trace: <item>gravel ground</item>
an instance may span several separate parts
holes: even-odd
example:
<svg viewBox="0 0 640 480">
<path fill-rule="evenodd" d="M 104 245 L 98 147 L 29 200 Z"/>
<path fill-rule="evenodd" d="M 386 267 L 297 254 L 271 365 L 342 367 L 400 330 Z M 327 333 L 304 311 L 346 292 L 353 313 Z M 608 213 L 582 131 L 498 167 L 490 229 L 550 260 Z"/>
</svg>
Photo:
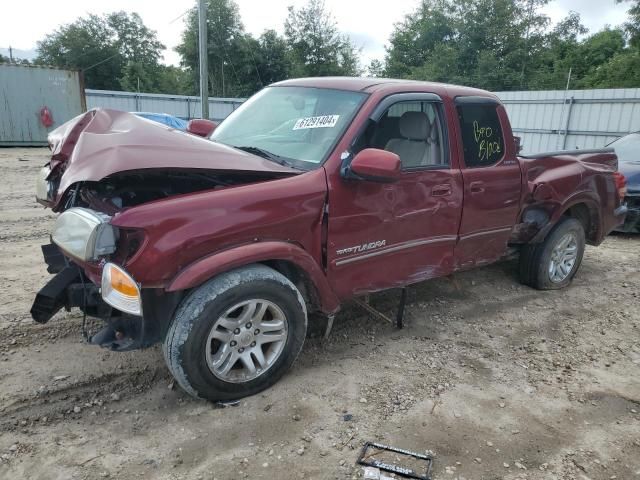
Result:
<svg viewBox="0 0 640 480">
<path fill-rule="evenodd" d="M 55 216 L 37 205 L 33 198 L 35 174 L 47 157 L 44 149 L 0 149 L 0 242 L 0 478 L 58 479 L 143 478 L 176 479 L 328 479 L 359 478 L 362 470 L 354 464 L 363 441 L 378 441 L 411 450 L 435 454 L 434 479 L 640 479 L 640 333 L 639 284 L 640 237 L 614 235 L 598 248 L 588 247 L 583 265 L 572 285 L 563 291 L 539 292 L 517 284 L 516 262 L 506 262 L 410 288 L 405 329 L 399 332 L 351 304 L 338 315 L 331 339 L 310 338 L 293 370 L 272 389 L 224 409 L 190 398 L 173 385 L 158 348 L 117 354 L 84 344 L 80 336 L 81 316 L 76 312 L 58 314 L 48 325 L 34 325 L 28 313 L 34 294 L 48 279 L 38 246 L 46 242 Z M 391 315 L 397 300 L 397 292 L 372 296 L 372 304 Z"/>
</svg>

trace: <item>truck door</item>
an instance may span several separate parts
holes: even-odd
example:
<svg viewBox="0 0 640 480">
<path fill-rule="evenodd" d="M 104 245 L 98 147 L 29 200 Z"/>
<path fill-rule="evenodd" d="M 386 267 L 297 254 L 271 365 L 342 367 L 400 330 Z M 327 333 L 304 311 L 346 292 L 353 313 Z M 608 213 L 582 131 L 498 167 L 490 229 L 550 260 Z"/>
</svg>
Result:
<svg viewBox="0 0 640 480">
<path fill-rule="evenodd" d="M 341 298 L 413 283 L 452 272 L 454 267 L 454 249 L 460 220 L 462 196 L 462 178 L 456 161 L 452 162 L 450 138 L 444 115 L 444 105 L 435 94 L 412 94 L 387 96 L 373 113 L 368 126 L 354 143 L 347 161 L 363 148 L 378 148 L 394 152 L 400 156 L 402 167 L 401 178 L 395 182 L 383 183 L 361 180 L 347 180 L 337 173 L 328 175 L 329 200 L 327 258 L 327 273 L 333 287 Z"/>
<path fill-rule="evenodd" d="M 513 138 L 504 108 L 491 97 L 456 97 L 456 107 L 461 137 L 461 142 L 459 146 L 462 150 L 462 172 L 464 187 L 463 211 L 458 244 L 455 250 L 457 269 L 464 269 L 491 262 L 496 260 L 506 253 L 508 240 L 518 215 L 521 190 L 521 172 L 513 141 L 504 141 Z"/>
</svg>

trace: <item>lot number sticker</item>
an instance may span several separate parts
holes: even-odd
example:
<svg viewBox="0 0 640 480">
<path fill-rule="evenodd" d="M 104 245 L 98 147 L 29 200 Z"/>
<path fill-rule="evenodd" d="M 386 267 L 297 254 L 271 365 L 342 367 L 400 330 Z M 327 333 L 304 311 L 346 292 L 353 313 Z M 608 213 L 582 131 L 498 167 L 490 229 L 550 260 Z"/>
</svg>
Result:
<svg viewBox="0 0 640 480">
<path fill-rule="evenodd" d="M 305 129 L 318 128 L 330 128 L 335 126 L 340 116 L 341 115 L 326 115 L 322 116 L 318 116 L 302 118 L 298 119 L 293 127 L 293 130 Z"/>
</svg>

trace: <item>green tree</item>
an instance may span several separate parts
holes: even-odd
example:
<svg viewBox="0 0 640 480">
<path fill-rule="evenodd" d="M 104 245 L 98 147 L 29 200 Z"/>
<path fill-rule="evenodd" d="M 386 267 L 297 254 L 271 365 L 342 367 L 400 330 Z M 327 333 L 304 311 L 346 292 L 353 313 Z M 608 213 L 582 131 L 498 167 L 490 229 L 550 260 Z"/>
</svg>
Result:
<svg viewBox="0 0 640 480">
<path fill-rule="evenodd" d="M 590 88 L 637 88 L 640 84 L 640 51 L 637 49 L 629 49 L 625 51 L 617 53 L 606 63 L 601 65 L 592 71 L 583 83 Z"/>
<path fill-rule="evenodd" d="M 402 22 L 396 25 L 387 49 L 387 75 L 445 81 L 458 81 L 465 84 L 496 89 L 525 85 L 533 58 L 542 48 L 544 41 L 544 33 L 549 21 L 538 9 L 549 0 L 422 0 L 416 11 L 406 16 Z"/>
<path fill-rule="evenodd" d="M 60 67 L 85 70 L 84 75 L 85 85 L 89 88 L 116 90 L 120 89 L 119 79 L 123 64 L 123 60 L 112 38 L 113 33 L 103 18 L 96 15 L 89 15 L 70 24 L 63 26 L 37 43 L 38 55 L 36 59 L 36 63 Z"/>
<path fill-rule="evenodd" d="M 456 33 L 454 22 L 450 14 L 451 1 L 447 0 L 423 0 L 416 11 L 405 16 L 404 20 L 396 25 L 390 38 L 387 50 L 385 76 L 402 78 L 408 76 L 415 75 L 414 69 L 419 69 L 427 73 L 426 69 L 430 68 L 426 65 L 433 57 L 434 50 L 438 47 L 452 44 Z"/>
<path fill-rule="evenodd" d="M 625 43 L 624 32 L 620 29 L 614 29 L 606 28 L 582 40 L 574 52 L 565 60 L 571 63 L 572 70 L 575 74 L 577 79 L 575 85 L 579 88 L 589 88 L 592 86 L 590 78 L 601 66 L 612 60 L 615 55 L 623 53 L 625 49 Z"/>
<path fill-rule="evenodd" d="M 258 39 L 258 66 L 262 80 L 265 85 L 289 78 L 292 67 L 290 58 L 288 54 L 286 40 L 280 36 L 273 30 L 266 30 Z"/>
<path fill-rule="evenodd" d="M 323 0 L 309 0 L 306 5 L 298 9 L 289 6 L 289 13 L 285 23 L 285 35 L 289 50 L 294 76 L 302 76 L 356 75 L 360 73 L 358 58 L 358 51 L 347 36 L 339 33 L 335 21 L 325 7 Z"/>
<path fill-rule="evenodd" d="M 629 2 L 633 4 L 628 11 L 628 21 L 624 25 L 626 31 L 629 37 L 630 44 L 636 48 L 640 48 L 640 0 L 616 0 L 616 3 L 624 3 Z"/>
<path fill-rule="evenodd" d="M 285 37 L 280 36 L 273 30 L 267 30 L 256 38 L 246 33 L 242 24 L 238 7 L 234 0 L 207 0 L 208 61 L 210 94 L 220 96 L 247 96 L 267 85 L 294 76 L 355 75 L 360 74 L 359 53 L 348 37 L 339 33 L 334 21 L 321 0 L 309 0 L 308 4 L 299 9 L 291 7 L 285 23 Z M 195 8 L 188 13 L 181 41 L 176 50 L 181 55 L 181 64 L 188 79 L 187 83 L 194 92 L 198 90 L 199 69 L 198 34 L 198 16 Z"/>
<path fill-rule="evenodd" d="M 528 87 L 535 89 L 556 89 L 563 88 L 566 84 L 567 76 L 580 45 L 579 38 L 588 32 L 581 22 L 580 16 L 575 12 L 570 12 L 568 16 L 557 24 L 545 37 L 545 43 L 542 49 L 532 61 L 532 66 L 528 74 Z"/>
<path fill-rule="evenodd" d="M 460 73 L 459 51 L 454 45 L 442 43 L 438 43 L 432 49 L 428 60 L 421 66 L 412 68 L 408 78 L 419 80 L 425 80 L 458 84 L 464 84 L 469 82 Z"/>
<path fill-rule="evenodd" d="M 160 67 L 159 62 L 164 45 L 157 40 L 155 32 L 147 28 L 137 13 L 115 12 L 103 16 L 91 15 L 80 18 L 48 35 L 38 43 L 36 63 L 83 70 L 86 86 L 90 88 L 119 90 L 123 88 L 136 90 L 139 82 L 141 90 L 154 92 L 159 90 L 157 80 Z"/>
<path fill-rule="evenodd" d="M 551 29 L 549 17 L 539 13 L 548 0 L 423 0 L 416 10 L 397 25 L 390 38 L 386 59 L 386 75 L 391 76 L 465 84 L 494 90 L 513 89 L 555 89 L 564 88 L 569 70 L 572 70 L 572 87 L 579 88 L 640 85 L 640 79 L 637 74 L 637 54 L 640 49 L 634 42 L 640 43 L 640 0 L 633 0 L 633 5 L 629 12 L 629 21 L 621 28 L 606 28 L 589 36 L 577 13 L 573 12 Z"/>
<path fill-rule="evenodd" d="M 191 77 L 185 70 L 179 67 L 167 65 L 160 65 L 159 75 L 157 79 L 157 87 L 159 92 L 186 95 L 193 95 L 197 94 L 197 90 L 191 82 Z"/>
<path fill-rule="evenodd" d="M 455 4 L 454 11 L 457 28 L 457 42 L 460 49 L 459 58 L 461 73 L 469 79 L 471 85 L 494 89 L 525 88 L 530 67 L 536 55 L 542 47 L 545 30 L 549 23 L 549 18 L 537 12 L 549 0 L 464 0 Z"/>
<path fill-rule="evenodd" d="M 385 68 L 383 63 L 378 59 L 372 59 L 366 69 L 367 77 L 383 77 Z"/>
<path fill-rule="evenodd" d="M 233 0 L 208 0 L 207 7 L 208 68 L 209 72 L 210 95 L 219 96 L 245 96 L 254 92 L 263 85 L 257 65 L 256 58 L 258 47 L 258 42 L 245 32 L 240 17 L 238 6 Z M 189 13 L 186 20 L 186 28 L 183 33 L 181 43 L 176 47 L 176 51 L 181 55 L 181 64 L 186 70 L 191 79 L 193 86 L 198 85 L 199 72 L 198 31 L 198 16 L 197 9 L 193 8 Z"/>
<path fill-rule="evenodd" d="M 124 60 L 119 79 L 122 89 L 127 90 L 150 92 L 160 91 L 158 80 L 161 68 L 160 62 L 161 52 L 166 47 L 156 39 L 155 33 L 144 25 L 139 15 L 135 13 L 129 14 L 122 12 L 115 12 L 106 16 L 106 23 L 113 32 L 113 39 L 114 45 Z"/>
</svg>

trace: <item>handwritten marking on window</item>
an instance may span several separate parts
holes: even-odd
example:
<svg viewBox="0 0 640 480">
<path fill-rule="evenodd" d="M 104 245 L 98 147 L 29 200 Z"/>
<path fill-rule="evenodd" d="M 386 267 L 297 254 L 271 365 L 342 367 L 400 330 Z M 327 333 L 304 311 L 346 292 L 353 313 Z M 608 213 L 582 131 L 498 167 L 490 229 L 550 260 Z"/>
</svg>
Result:
<svg viewBox="0 0 640 480">
<path fill-rule="evenodd" d="M 490 127 L 481 127 L 477 121 L 473 121 L 474 137 L 479 149 L 478 152 L 479 161 L 488 160 L 493 155 L 497 153 L 501 153 L 501 147 L 499 141 L 492 141 L 491 138 L 493 135 L 493 129 Z"/>
</svg>

